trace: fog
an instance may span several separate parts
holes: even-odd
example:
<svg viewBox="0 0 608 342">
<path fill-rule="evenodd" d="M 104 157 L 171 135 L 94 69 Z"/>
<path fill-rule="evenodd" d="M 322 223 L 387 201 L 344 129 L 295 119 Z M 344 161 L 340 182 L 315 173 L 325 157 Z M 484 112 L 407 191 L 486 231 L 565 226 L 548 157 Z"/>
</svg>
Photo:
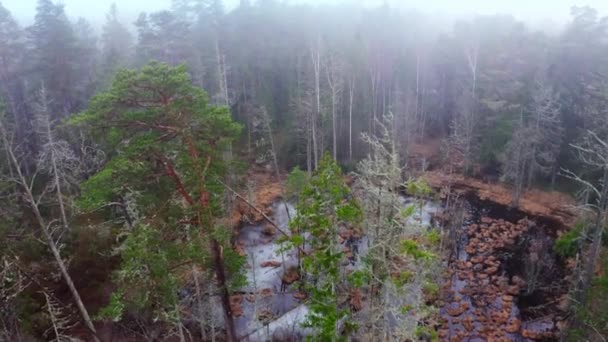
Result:
<svg viewBox="0 0 608 342">
<path fill-rule="evenodd" d="M 539 25 L 561 24 L 567 20 L 572 6 L 589 6 L 597 9 L 600 14 L 608 13 L 608 1 L 602 0 L 540 0 L 536 1 L 522 0 L 502 0 L 498 1 L 476 0 L 463 0 L 459 1 L 447 0 L 389 0 L 388 2 L 392 7 L 412 8 L 427 12 L 452 16 L 467 16 L 477 14 L 510 14 L 533 25 Z M 63 0 L 67 14 L 72 18 L 83 17 L 91 21 L 96 27 L 102 24 L 105 13 L 113 2 L 117 4 L 123 18 L 129 21 L 133 21 L 141 11 L 151 12 L 170 8 L 171 0 L 122 1 L 108 0 L 85 1 L 81 0 Z M 20 22 L 28 24 L 33 21 L 36 5 L 36 0 L 4 0 L 0 2 L 11 11 Z M 381 5 L 386 0 L 285 0 L 286 3 L 306 3 L 315 5 L 326 4 L 338 4 L 346 2 L 361 4 L 365 6 L 374 6 Z M 228 10 L 238 6 L 239 0 L 225 0 L 224 5 Z"/>
</svg>

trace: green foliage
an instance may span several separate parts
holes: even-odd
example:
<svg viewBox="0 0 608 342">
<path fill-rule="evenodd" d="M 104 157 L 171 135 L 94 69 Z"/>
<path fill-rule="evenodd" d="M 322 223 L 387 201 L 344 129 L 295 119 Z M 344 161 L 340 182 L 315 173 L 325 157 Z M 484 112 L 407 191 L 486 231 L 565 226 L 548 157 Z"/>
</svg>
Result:
<svg viewBox="0 0 608 342">
<path fill-rule="evenodd" d="M 181 259 L 179 246 L 164 239 L 159 231 L 148 225 L 140 225 L 129 234 L 122 247 L 122 262 L 121 267 L 117 274 L 117 281 L 120 287 L 118 294 L 125 293 L 125 299 L 137 309 L 150 309 L 158 313 L 167 310 L 171 310 L 177 302 L 177 280 L 170 271 L 174 263 L 178 263 Z"/>
<path fill-rule="evenodd" d="M 407 255 L 412 257 L 416 260 L 433 260 L 436 256 L 436 255 L 421 248 L 419 243 L 411 239 L 406 239 L 401 242 L 401 252 Z"/>
<path fill-rule="evenodd" d="M 352 272 L 352 273 L 348 275 L 348 282 L 353 286 L 357 288 L 363 287 L 364 285 L 368 283 L 370 279 L 370 273 L 364 270 L 357 270 Z"/>
<path fill-rule="evenodd" d="M 415 213 L 416 209 L 416 205 L 412 205 L 414 204 L 410 205 L 400 211 L 400 214 L 402 218 L 406 219 L 412 217 Z"/>
<path fill-rule="evenodd" d="M 296 196 L 300 194 L 304 188 L 308 180 L 307 174 L 298 167 L 294 167 L 289 174 L 287 179 L 286 188 L 286 192 L 287 196 L 292 197 Z"/>
<path fill-rule="evenodd" d="M 114 292 L 111 296 L 110 301 L 107 305 L 100 310 L 94 319 L 99 320 L 109 319 L 115 322 L 117 322 L 121 320 L 125 309 L 125 305 L 123 299 L 123 292 Z"/>
<path fill-rule="evenodd" d="M 438 334 L 436 330 L 426 326 L 418 326 L 415 332 L 415 336 L 422 340 L 434 342 L 438 342 L 439 340 Z"/>
<path fill-rule="evenodd" d="M 437 245 L 440 243 L 441 239 L 441 234 L 439 230 L 437 229 L 432 229 L 427 232 L 426 237 L 427 241 L 432 245 Z"/>
<path fill-rule="evenodd" d="M 565 233 L 556 240 L 553 247 L 555 252 L 559 255 L 563 257 L 571 257 L 576 254 L 580 247 L 582 235 L 584 229 L 585 223 L 578 223 L 573 229 Z"/>
<path fill-rule="evenodd" d="M 426 295 L 432 297 L 434 297 L 438 295 L 440 289 L 438 284 L 433 282 L 427 281 L 425 281 L 423 285 L 423 290 Z"/>
<path fill-rule="evenodd" d="M 405 184 L 405 190 L 407 194 L 419 198 L 425 198 L 430 196 L 433 192 L 432 188 L 428 184 L 423 178 L 418 178 L 410 181 Z"/>
<path fill-rule="evenodd" d="M 221 262 L 227 278 L 225 286 L 230 289 L 244 285 L 245 279 L 240 272 L 246 260 L 230 247 L 231 229 L 217 223 L 223 214 L 224 188 L 219 182 L 228 172 L 229 165 L 225 162 L 223 154 L 239 134 L 241 126 L 233 122 L 228 107 L 208 107 L 208 99 L 203 90 L 194 86 L 184 66 L 173 67 L 153 62 L 139 70 L 123 70 L 118 73 L 109 89 L 93 98 L 87 110 L 69 120 L 68 125 L 77 126 L 88 133 L 104 150 L 109 159 L 102 169 L 82 184 L 82 193 L 78 203 L 82 209 L 92 210 L 111 202 L 120 201 L 127 194 L 134 194 L 138 216 L 136 226 L 121 235 L 127 237 L 119 248 L 122 262 L 114 278 L 119 287 L 108 306 L 101 311 L 100 317 L 120 319 L 123 310 L 136 310 L 154 313 L 156 319 L 173 322 L 177 319 L 178 291 L 182 279 L 179 265 L 193 263 L 205 269 L 213 269 L 216 261 Z M 224 253 L 212 263 L 211 255 L 218 255 L 209 251 L 212 242 L 219 244 Z"/>
<path fill-rule="evenodd" d="M 493 120 L 493 124 L 483 131 L 481 139 L 479 160 L 483 163 L 489 163 L 498 160 L 500 155 L 504 152 L 506 146 L 513 134 L 515 127 L 513 117 L 517 117 L 516 114 L 503 112 Z"/>
<path fill-rule="evenodd" d="M 345 340 L 337 335 L 336 327 L 338 320 L 343 320 L 349 328 L 355 328 L 348 316 L 348 311 L 339 309 L 337 284 L 344 280 L 340 278 L 340 263 L 344 256 L 342 252 L 337 249 L 337 229 L 341 226 L 351 226 L 358 223 L 362 216 L 361 210 L 350 194 L 350 190 L 343 180 L 341 170 L 329 154 L 325 154 L 316 172 L 301 192 L 297 215 L 291 223 L 292 230 L 309 233 L 311 237 L 307 244 L 312 247 L 312 253 L 305 256 L 302 262 L 303 268 L 313 283 L 306 286 L 310 294 L 310 312 L 303 326 L 314 328 L 316 333 L 314 340 L 330 341 Z M 350 279 L 356 284 L 361 284 L 366 276 L 362 273 L 357 273 Z M 292 242 L 303 242 L 303 238 L 299 237 Z"/>
<path fill-rule="evenodd" d="M 394 276 L 393 279 L 393 283 L 398 287 L 402 287 L 406 284 L 410 282 L 414 279 L 414 275 L 412 272 L 408 271 L 403 271 L 398 274 L 398 276 Z"/>
<path fill-rule="evenodd" d="M 575 308 L 576 319 L 583 323 L 579 327 L 575 327 L 568 331 L 568 341 L 573 341 L 594 340 L 598 335 L 603 336 L 607 336 L 608 332 L 608 255 L 604 249 L 601 258 L 601 266 L 602 270 L 599 276 L 594 279 L 591 287 L 586 294 L 585 305 L 577 305 Z"/>
</svg>

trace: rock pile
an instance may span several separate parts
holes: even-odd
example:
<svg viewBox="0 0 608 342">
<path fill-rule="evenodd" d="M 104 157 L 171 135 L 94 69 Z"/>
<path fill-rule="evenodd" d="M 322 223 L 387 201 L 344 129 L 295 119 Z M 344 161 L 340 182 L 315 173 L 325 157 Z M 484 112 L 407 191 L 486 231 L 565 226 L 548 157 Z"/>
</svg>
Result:
<svg viewBox="0 0 608 342">
<path fill-rule="evenodd" d="M 500 219 L 496 220 L 483 217 L 479 224 L 472 224 L 465 228 L 468 238 L 468 242 L 464 249 L 466 253 L 453 263 L 453 267 L 448 273 L 448 281 L 444 288 L 444 297 L 445 305 L 442 316 L 442 327 L 439 333 L 442 340 L 457 341 L 479 340 L 494 341 L 504 341 L 515 340 L 521 336 L 532 338 L 537 337 L 523 329 L 518 310 L 514 302 L 526 284 L 525 280 L 516 276 L 510 278 L 505 275 L 503 261 L 496 256 L 508 251 L 514 247 L 519 237 L 526 233 L 533 226 L 529 220 L 522 220 L 515 224 Z"/>
</svg>

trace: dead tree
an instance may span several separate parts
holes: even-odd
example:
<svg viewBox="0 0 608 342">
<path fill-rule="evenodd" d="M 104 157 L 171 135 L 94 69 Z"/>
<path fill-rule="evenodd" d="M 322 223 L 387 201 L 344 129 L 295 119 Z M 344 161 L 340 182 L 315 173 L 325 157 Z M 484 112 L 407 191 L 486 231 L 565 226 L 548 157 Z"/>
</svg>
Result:
<svg viewBox="0 0 608 342">
<path fill-rule="evenodd" d="M 310 45 L 310 54 L 314 72 L 314 83 L 315 105 L 315 111 L 311 115 L 311 128 L 314 169 L 318 168 L 319 153 L 317 129 L 317 121 L 321 115 L 321 91 L 320 87 L 321 59 L 321 47 L 320 36 L 317 36 L 315 43 Z"/>
<path fill-rule="evenodd" d="M 554 184 L 558 168 L 557 162 L 563 139 L 564 130 L 561 119 L 559 99 L 558 95 L 543 76 L 539 76 L 536 80 L 536 87 L 533 99 L 533 119 L 531 132 L 534 136 L 527 182 L 528 186 L 531 186 L 537 173 L 539 173 L 550 176 L 552 185 Z"/>
<path fill-rule="evenodd" d="M 40 208 L 41 202 L 48 194 L 53 185 L 47 186 L 39 195 L 34 193 L 34 185 L 37 172 L 28 180 L 22 170 L 22 157 L 12 142 L 6 129 L 3 122 L 0 121 L 0 136 L 11 165 L 14 171 L 14 177 L 10 180 L 14 182 L 21 191 L 21 195 L 33 213 L 37 224 L 41 231 L 51 251 L 65 282 L 68 287 L 73 299 L 77 306 L 83 321 L 92 334 L 95 341 L 99 341 L 96 335 L 96 331 L 88 312 L 82 301 L 79 293 L 74 284 L 63 259 L 58 245 L 56 239 L 53 235 L 53 226 L 56 220 L 52 219 L 48 222 L 42 214 Z"/>
<path fill-rule="evenodd" d="M 514 132 L 511 139 L 507 145 L 503 158 L 503 173 L 502 177 L 503 181 L 509 182 L 513 185 L 512 206 L 517 207 L 524 189 L 527 171 L 531 162 L 533 154 L 533 149 L 535 137 L 533 129 L 526 126 L 523 120 L 523 111 L 520 118 L 519 126 Z"/>
<path fill-rule="evenodd" d="M 582 143 L 570 145 L 577 151 L 580 161 L 589 169 L 601 170 L 602 174 L 601 179 L 595 184 L 568 170 L 563 170 L 563 174 L 567 177 L 576 181 L 592 192 L 597 199 L 596 204 L 586 204 L 587 208 L 590 208 L 595 216 L 591 225 L 589 233 L 591 240 L 591 245 L 586 254 L 581 278 L 577 287 L 577 299 L 582 303 L 584 300 L 584 295 L 586 291 L 590 286 L 601 251 L 602 239 L 607 221 L 608 209 L 608 140 L 600 136 L 592 131 L 588 131 Z"/>
<path fill-rule="evenodd" d="M 343 80 L 342 76 L 343 70 L 341 63 L 335 53 L 328 53 L 326 60 L 325 67 L 327 80 L 330 92 L 331 104 L 332 132 L 332 148 L 334 160 L 337 160 L 337 126 L 338 122 L 337 117 L 337 110 L 343 89 Z M 352 104 L 351 109 L 352 111 Z"/>
</svg>

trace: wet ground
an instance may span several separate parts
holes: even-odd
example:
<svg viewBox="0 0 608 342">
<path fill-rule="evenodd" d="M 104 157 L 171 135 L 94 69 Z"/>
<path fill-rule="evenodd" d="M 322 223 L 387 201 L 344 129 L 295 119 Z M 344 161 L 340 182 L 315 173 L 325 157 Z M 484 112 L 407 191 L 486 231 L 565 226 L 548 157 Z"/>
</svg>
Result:
<svg viewBox="0 0 608 342">
<path fill-rule="evenodd" d="M 439 310 L 443 323 L 440 332 L 441 341 L 512 341 L 555 340 L 558 333 L 556 324 L 562 317 L 555 305 L 550 303 L 563 294 L 563 285 L 566 274 L 562 262 L 550 251 L 555 235 L 554 223 L 546 220 L 526 220 L 522 213 L 488 202 L 471 199 L 467 203 L 468 219 L 456 228 L 458 239 L 455 254 L 446 273 L 443 294 L 444 306 Z M 236 243 L 247 258 L 247 285 L 232 298 L 241 313 L 236 319 L 237 331 L 243 341 L 299 340 L 311 332 L 300 326 L 308 313 L 304 296 L 296 287 L 293 269 L 297 269 L 297 250 L 287 250 L 279 243 L 281 234 L 265 223 L 243 226 Z M 354 236 L 349 232 L 340 232 L 345 234 L 341 248 L 346 251 L 345 269 L 357 269 L 371 241 L 365 236 Z M 431 226 L 434 214 L 441 210 L 439 203 L 425 202 L 412 218 L 412 222 L 427 228 Z M 288 203 L 289 216 L 282 201 L 272 205 L 272 219 L 283 231 L 289 231 L 289 217 L 295 216 L 295 209 Z M 403 325 L 403 317 L 394 316 L 385 318 L 396 326 Z M 394 298 L 395 308 L 403 307 L 402 298 L 388 296 Z M 403 198 L 403 207 L 412 204 L 411 199 Z"/>
<path fill-rule="evenodd" d="M 522 212 L 475 199 L 470 199 L 464 204 L 468 215 L 463 223 L 451 228 L 457 231 L 456 250 L 446 273 L 443 291 L 445 304 L 441 310 L 442 327 L 439 333 L 442 340 L 457 341 L 527 341 L 537 340 L 550 341 L 557 340 L 559 333 L 556 323 L 564 318 L 554 300 L 565 294 L 565 272 L 561 261 L 551 251 L 556 223 L 545 220 L 526 219 Z"/>
</svg>

